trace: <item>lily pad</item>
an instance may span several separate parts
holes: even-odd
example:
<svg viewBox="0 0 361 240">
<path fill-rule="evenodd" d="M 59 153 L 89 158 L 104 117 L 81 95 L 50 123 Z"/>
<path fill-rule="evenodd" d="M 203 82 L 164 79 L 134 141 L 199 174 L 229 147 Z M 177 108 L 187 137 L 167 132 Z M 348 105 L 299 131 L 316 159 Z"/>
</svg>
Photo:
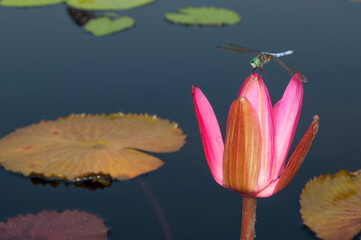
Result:
<svg viewBox="0 0 361 240">
<path fill-rule="evenodd" d="M 130 179 L 143 174 L 157 169 L 164 164 L 161 160 L 141 151 L 158 152 L 165 153 L 179 150 L 185 144 L 185 136 L 176 123 L 146 114 L 128 114 L 118 113 L 109 115 L 101 115 L 73 114 L 65 118 L 60 118 L 54 121 L 44 121 L 17 130 L 0 139 L 0 163 L 5 169 L 23 174 L 25 176 L 40 176 L 52 179 L 63 179 L 73 181 L 88 179 L 92 176 L 108 176 L 120 180 Z"/>
<path fill-rule="evenodd" d="M 341 171 L 334 175 L 328 174 L 324 176 L 322 175 L 311 180 L 307 183 L 301 195 L 300 201 L 301 207 L 300 211 L 305 224 L 316 233 L 317 237 L 327 240 L 347 240 L 351 239 L 361 231 L 361 176 L 360 172 L 351 173 L 342 169 Z"/>
<path fill-rule="evenodd" d="M 134 8 L 139 7 L 153 2 L 156 0 L 68 0 L 66 3 L 70 6 L 76 8 L 86 10 L 121 10 Z"/>
<path fill-rule="evenodd" d="M 53 211 L 44 211 L 38 214 L 29 214 L 25 216 L 20 215 L 10 219 L 5 222 L 0 222 L 0 235 L 2 240 L 27 239 L 56 240 L 70 240 L 74 239 L 81 240 L 106 240 L 107 236 L 108 228 L 105 227 L 103 220 L 92 214 L 76 210 L 71 211 L 67 210 L 61 213 Z"/>
<path fill-rule="evenodd" d="M 110 17 L 103 16 L 98 18 L 90 19 L 84 26 L 85 30 L 91 33 L 96 36 L 103 36 L 111 34 L 125 30 L 132 27 L 135 23 L 134 19 L 131 18 L 127 16 L 120 17 L 116 17 L 113 21 Z"/>
<path fill-rule="evenodd" d="M 232 25 L 241 22 L 241 16 L 234 11 L 221 8 L 209 7 L 197 7 L 199 8 L 191 7 L 187 7 L 189 8 L 178 9 L 178 13 L 165 13 L 165 19 L 171 22 L 189 25 L 218 25 L 218 26 L 226 24 Z"/>
<path fill-rule="evenodd" d="M 2 0 L 1 2 L 0 0 L 0 5 L 6 6 L 9 7 L 38 7 L 52 5 L 58 4 L 63 2 L 66 0 Z"/>
</svg>

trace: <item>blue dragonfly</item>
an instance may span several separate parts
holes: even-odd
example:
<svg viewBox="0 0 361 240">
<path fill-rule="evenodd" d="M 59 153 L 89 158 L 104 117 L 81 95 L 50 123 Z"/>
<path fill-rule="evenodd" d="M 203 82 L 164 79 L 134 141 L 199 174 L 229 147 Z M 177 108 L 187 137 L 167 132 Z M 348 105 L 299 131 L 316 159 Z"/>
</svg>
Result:
<svg viewBox="0 0 361 240">
<path fill-rule="evenodd" d="M 270 61 L 273 60 L 279 64 L 288 74 L 292 76 L 297 73 L 299 73 L 301 77 L 300 81 L 304 82 L 308 82 L 305 76 L 296 69 L 286 64 L 278 58 L 281 57 L 286 56 L 294 53 L 296 51 L 294 50 L 290 50 L 283 52 L 279 53 L 275 53 L 265 52 L 257 50 L 251 49 L 241 46 L 233 44 L 228 44 L 227 47 L 220 46 L 216 46 L 217 49 L 234 52 L 237 52 L 243 54 L 243 55 L 251 57 L 250 63 L 253 69 L 253 71 L 257 69 L 259 69 L 262 75 L 266 74 L 265 73 L 264 69 L 264 65 Z"/>
</svg>

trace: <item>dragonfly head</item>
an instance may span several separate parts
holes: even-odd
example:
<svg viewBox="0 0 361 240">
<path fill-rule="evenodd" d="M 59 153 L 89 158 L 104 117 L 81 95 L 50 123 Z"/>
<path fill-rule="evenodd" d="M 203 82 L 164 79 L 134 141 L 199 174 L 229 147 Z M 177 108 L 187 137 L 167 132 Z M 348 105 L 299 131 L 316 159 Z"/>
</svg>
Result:
<svg viewBox="0 0 361 240">
<path fill-rule="evenodd" d="M 261 63 L 259 59 L 257 58 L 252 58 L 250 61 L 250 63 L 253 68 L 257 68 L 261 66 Z"/>
</svg>

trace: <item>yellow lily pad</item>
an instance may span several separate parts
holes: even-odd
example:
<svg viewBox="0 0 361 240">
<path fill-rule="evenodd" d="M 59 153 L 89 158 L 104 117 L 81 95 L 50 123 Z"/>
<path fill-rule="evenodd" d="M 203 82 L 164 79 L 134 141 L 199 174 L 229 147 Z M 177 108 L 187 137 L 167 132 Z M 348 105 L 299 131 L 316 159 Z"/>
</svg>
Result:
<svg viewBox="0 0 361 240">
<path fill-rule="evenodd" d="M 301 195 L 300 201 L 301 207 L 300 211 L 305 225 L 315 232 L 318 237 L 325 240 L 347 240 L 351 239 L 361 231 L 361 173 L 359 172 L 351 173 L 342 169 L 341 171 L 334 175 L 328 174 L 324 176 L 322 175 L 311 180 L 307 183 Z"/>
<path fill-rule="evenodd" d="M 53 179 L 78 180 L 92 176 L 108 176 L 120 180 L 130 179 L 142 174 L 155 170 L 164 164 L 161 160 L 142 151 L 166 153 L 179 150 L 185 144 L 185 136 L 176 123 L 146 114 L 128 114 L 119 113 L 108 115 L 101 115 L 73 114 L 65 118 L 60 118 L 54 121 L 44 121 L 17 130 L 0 139 L 0 163 L 5 169 L 23 174 L 25 176 L 40 176 Z"/>
</svg>

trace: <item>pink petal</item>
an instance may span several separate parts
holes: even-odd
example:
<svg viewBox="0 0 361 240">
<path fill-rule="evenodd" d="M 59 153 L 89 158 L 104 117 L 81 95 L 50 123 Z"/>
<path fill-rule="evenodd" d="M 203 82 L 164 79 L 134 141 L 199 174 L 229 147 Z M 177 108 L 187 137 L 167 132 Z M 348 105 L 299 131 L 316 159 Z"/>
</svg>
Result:
<svg viewBox="0 0 361 240">
<path fill-rule="evenodd" d="M 275 194 L 280 191 L 285 187 L 291 182 L 301 166 L 309 150 L 318 131 L 319 125 L 319 118 L 316 114 L 313 119 L 313 121 L 311 125 L 304 136 L 301 140 L 291 157 L 287 165 L 279 179 L 274 181 L 264 189 L 255 195 L 257 197 L 268 197 Z"/>
<path fill-rule="evenodd" d="M 258 186 L 258 178 L 260 170 L 261 144 L 261 136 L 258 118 L 257 114 L 250 103 L 246 98 L 240 98 L 234 101 L 230 109 L 227 124 L 225 147 L 223 161 L 223 175 L 224 173 L 223 183 L 226 187 L 242 194 L 251 195 L 257 192 Z"/>
<path fill-rule="evenodd" d="M 298 123 L 300 115 L 303 99 L 303 86 L 301 81 L 297 80 L 300 77 L 298 73 L 293 76 L 293 77 L 287 87 L 281 100 L 275 105 L 273 110 L 274 118 L 275 133 L 274 144 L 275 147 L 273 165 L 274 163 L 273 174 L 273 180 L 279 177 L 280 173 L 283 169 L 287 155 L 291 146 L 292 142 Z"/>
<path fill-rule="evenodd" d="M 204 150 L 209 168 L 215 180 L 218 184 L 223 185 L 223 159 L 224 145 L 218 122 L 212 107 L 202 92 L 197 86 L 192 86 L 192 94 L 195 107 L 195 111 L 200 129 L 203 145 Z"/>
<path fill-rule="evenodd" d="M 273 195 L 274 193 L 274 191 L 279 181 L 279 179 L 272 181 L 267 187 L 266 187 L 255 195 L 254 197 L 261 198 L 265 197 L 269 197 Z"/>
<path fill-rule="evenodd" d="M 273 107 L 273 120 L 274 124 L 277 123 L 277 119 L 280 105 L 281 101 L 281 100 L 277 102 Z"/>
<path fill-rule="evenodd" d="M 279 182 L 278 182 L 273 194 L 274 194 L 280 191 L 285 187 L 291 182 L 301 166 L 309 150 L 318 131 L 319 127 L 320 120 L 318 115 L 314 116 L 313 121 L 311 125 L 304 136 L 303 137 L 292 155 L 280 177 Z"/>
<path fill-rule="evenodd" d="M 243 97 L 247 98 L 255 110 L 258 116 L 261 134 L 261 165 L 259 177 L 258 182 L 258 188 L 261 189 L 268 185 L 273 179 L 272 176 L 273 163 L 274 135 L 273 113 L 272 106 L 268 91 L 262 79 L 259 74 L 252 73 L 246 80 L 242 86 L 240 91 L 238 97 Z"/>
</svg>

